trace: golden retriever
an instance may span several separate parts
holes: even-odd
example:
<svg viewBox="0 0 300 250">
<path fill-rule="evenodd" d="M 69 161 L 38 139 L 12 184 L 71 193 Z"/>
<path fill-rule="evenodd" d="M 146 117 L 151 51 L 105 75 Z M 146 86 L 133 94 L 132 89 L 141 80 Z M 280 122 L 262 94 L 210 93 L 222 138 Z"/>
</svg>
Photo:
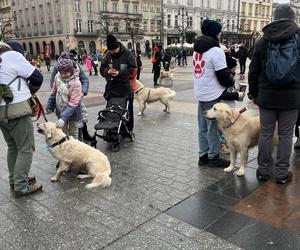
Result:
<svg viewBox="0 0 300 250">
<path fill-rule="evenodd" d="M 141 82 L 137 80 L 137 88 L 135 92 L 136 99 L 139 104 L 139 107 L 140 111 L 137 115 L 143 115 L 145 109 L 147 104 L 152 102 L 159 101 L 163 104 L 165 105 L 165 109 L 162 111 L 166 112 L 170 112 L 170 101 L 176 94 L 176 92 L 168 88 L 163 87 L 155 88 L 150 88 L 144 87 L 144 86 Z"/>
<path fill-rule="evenodd" d="M 160 73 L 160 78 L 159 82 L 160 80 L 159 84 L 161 84 L 163 79 L 170 79 L 173 85 L 173 80 L 174 74 L 177 70 L 179 68 L 175 67 L 177 68 L 169 69 L 169 71 L 161 70 Z"/>
<path fill-rule="evenodd" d="M 224 103 L 217 103 L 209 110 L 204 113 L 205 117 L 208 119 L 216 119 L 218 126 L 223 133 L 226 141 L 229 147 L 230 153 L 230 166 L 224 169 L 225 172 L 230 172 L 234 169 L 236 161 L 236 157 L 238 152 L 240 153 L 240 168 L 235 175 L 240 176 L 244 176 L 245 172 L 245 168 L 247 163 L 248 157 L 248 149 L 258 144 L 259 135 L 260 129 L 260 125 L 259 116 L 252 117 L 248 117 L 240 113 L 226 104 Z"/>
<path fill-rule="evenodd" d="M 107 157 L 103 153 L 88 145 L 77 140 L 72 137 L 67 137 L 60 128 L 57 128 L 55 124 L 51 122 L 46 122 L 41 124 L 37 124 L 38 129 L 36 130 L 40 133 L 45 135 L 45 139 L 47 144 L 47 148 L 50 152 L 60 163 L 60 164 L 54 177 L 51 178 L 51 181 L 54 182 L 58 181 L 63 172 L 65 172 L 69 170 L 71 166 L 81 168 L 85 167 L 88 174 L 84 175 L 78 175 L 77 178 L 80 179 L 91 177 L 94 177 L 91 183 L 84 186 L 88 189 L 101 186 L 102 187 L 109 187 L 111 184 L 111 180 L 110 176 L 111 172 L 110 164 Z"/>
</svg>

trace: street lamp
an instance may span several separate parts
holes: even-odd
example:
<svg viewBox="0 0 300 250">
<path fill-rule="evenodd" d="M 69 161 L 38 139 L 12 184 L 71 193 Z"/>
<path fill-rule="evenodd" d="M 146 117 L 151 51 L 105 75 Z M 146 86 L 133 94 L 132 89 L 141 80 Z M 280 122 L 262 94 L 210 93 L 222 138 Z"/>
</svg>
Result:
<svg viewBox="0 0 300 250">
<path fill-rule="evenodd" d="M 180 34 L 181 42 L 181 46 L 183 49 L 183 45 L 185 41 L 185 30 L 187 27 L 187 23 L 185 28 L 184 22 L 185 23 L 188 16 L 188 12 L 185 8 L 184 6 L 183 6 L 179 8 L 178 12 L 178 16 L 181 16 L 181 23 Z"/>
</svg>

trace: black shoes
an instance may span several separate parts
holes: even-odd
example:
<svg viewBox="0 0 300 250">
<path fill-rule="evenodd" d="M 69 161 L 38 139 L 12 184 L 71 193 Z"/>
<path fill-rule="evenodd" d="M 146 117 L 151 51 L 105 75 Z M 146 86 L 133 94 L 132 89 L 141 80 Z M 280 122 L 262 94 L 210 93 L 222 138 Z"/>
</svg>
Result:
<svg viewBox="0 0 300 250">
<path fill-rule="evenodd" d="M 83 126 L 81 130 L 82 130 L 82 136 L 83 140 L 89 141 L 93 141 L 94 140 L 92 136 L 88 133 L 87 124 L 85 123 L 83 123 Z"/>
<path fill-rule="evenodd" d="M 276 183 L 280 184 L 284 184 L 290 181 L 292 181 L 293 177 L 293 173 L 289 171 L 288 170 L 286 177 L 284 178 L 276 178 Z"/>
<path fill-rule="evenodd" d="M 32 184 L 36 182 L 36 178 L 34 176 L 32 177 L 28 177 L 28 184 Z M 10 184 L 10 190 L 12 190 L 13 192 L 14 188 L 14 184 Z"/>
<path fill-rule="evenodd" d="M 198 165 L 199 167 L 206 166 L 204 167 L 221 168 L 225 168 L 229 166 L 230 165 L 230 161 L 220 158 L 219 155 L 216 155 L 213 159 L 209 159 L 207 154 L 203 155 L 204 156 L 199 157 Z"/>
<path fill-rule="evenodd" d="M 29 195 L 30 194 L 34 193 L 38 191 L 42 190 L 42 185 L 37 183 L 38 182 L 33 182 L 35 183 L 28 183 L 28 185 L 24 187 L 23 187 L 20 189 L 15 191 L 15 197 L 17 198 Z"/>
<path fill-rule="evenodd" d="M 160 85 L 156 83 L 154 83 L 154 88 L 160 87 Z"/>
<path fill-rule="evenodd" d="M 199 158 L 198 165 L 199 167 L 204 166 L 205 166 L 209 163 L 209 159 L 207 154 L 204 155 L 200 157 Z"/>
<path fill-rule="evenodd" d="M 266 174 L 261 174 L 258 169 L 256 172 L 256 176 L 258 180 L 262 181 L 266 181 L 270 179 L 271 178 L 270 175 Z"/>
</svg>

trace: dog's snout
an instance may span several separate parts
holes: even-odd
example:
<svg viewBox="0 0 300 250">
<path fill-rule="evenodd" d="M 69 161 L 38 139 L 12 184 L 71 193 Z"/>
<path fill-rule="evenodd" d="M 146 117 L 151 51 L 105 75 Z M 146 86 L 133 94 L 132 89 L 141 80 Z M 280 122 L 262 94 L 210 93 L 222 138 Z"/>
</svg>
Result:
<svg viewBox="0 0 300 250">
<path fill-rule="evenodd" d="M 206 115 L 207 113 L 207 111 L 203 111 L 203 114 Z"/>
</svg>

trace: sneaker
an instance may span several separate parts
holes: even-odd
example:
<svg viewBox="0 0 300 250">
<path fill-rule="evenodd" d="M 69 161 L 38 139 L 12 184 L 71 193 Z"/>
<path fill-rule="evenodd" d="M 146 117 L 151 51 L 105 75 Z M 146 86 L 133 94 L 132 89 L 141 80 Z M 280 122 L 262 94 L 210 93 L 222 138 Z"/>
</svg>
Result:
<svg viewBox="0 0 300 250">
<path fill-rule="evenodd" d="M 258 180 L 262 181 L 266 181 L 270 179 L 271 177 L 267 174 L 261 174 L 258 169 L 256 172 L 256 176 Z"/>
<path fill-rule="evenodd" d="M 297 138 L 297 140 L 294 145 L 294 149 L 300 149 L 300 138 Z"/>
<path fill-rule="evenodd" d="M 284 178 L 277 178 L 276 176 L 276 183 L 280 184 L 284 184 L 290 181 L 292 181 L 293 177 L 293 173 L 289 171 L 288 170 L 286 177 Z"/>
<path fill-rule="evenodd" d="M 36 182 L 36 178 L 34 176 L 32 177 L 28 177 L 28 183 L 30 184 L 31 183 L 35 183 Z M 13 192 L 14 188 L 14 184 L 10 184 L 10 188 Z"/>
<path fill-rule="evenodd" d="M 199 157 L 198 165 L 199 167 L 207 165 L 209 162 L 208 154 L 204 154 L 203 156 Z"/>
<path fill-rule="evenodd" d="M 159 84 L 154 84 L 154 88 L 156 88 L 160 86 Z"/>
<path fill-rule="evenodd" d="M 213 158 L 214 159 L 209 159 L 209 162 L 207 166 L 210 167 L 225 168 L 229 166 L 230 165 L 230 161 L 220 158 L 219 155 L 218 155 Z"/>
<path fill-rule="evenodd" d="M 34 193 L 38 191 L 42 190 L 42 185 L 37 183 L 37 182 L 33 183 L 30 183 L 26 186 L 21 188 L 21 189 L 15 191 L 15 197 L 17 198 L 29 195 L 30 194 Z"/>
</svg>

